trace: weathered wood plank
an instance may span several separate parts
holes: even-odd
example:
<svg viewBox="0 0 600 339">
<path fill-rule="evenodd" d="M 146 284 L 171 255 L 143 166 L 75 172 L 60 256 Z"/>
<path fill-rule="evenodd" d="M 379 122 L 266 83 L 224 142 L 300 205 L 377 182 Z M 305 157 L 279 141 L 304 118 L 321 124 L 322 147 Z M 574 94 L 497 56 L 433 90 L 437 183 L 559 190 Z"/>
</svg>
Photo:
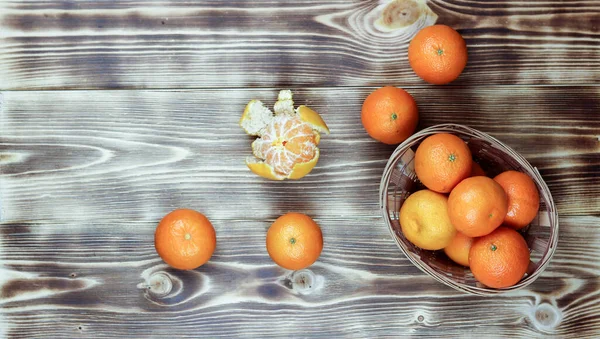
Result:
<svg viewBox="0 0 600 339">
<path fill-rule="evenodd" d="M 170 209 L 187 206 L 209 210 L 213 218 L 238 220 L 271 218 L 292 210 L 300 210 L 318 217 L 379 217 L 378 194 L 380 177 L 393 146 L 385 146 L 369 138 L 360 123 L 360 108 L 363 100 L 372 88 L 356 89 L 317 89 L 297 91 L 296 102 L 309 105 L 321 112 L 333 132 L 321 141 L 321 158 L 315 170 L 301 181 L 273 182 L 257 177 L 246 168 L 244 161 L 250 154 L 251 139 L 236 125 L 245 103 L 253 98 L 260 98 L 272 106 L 277 90 L 126 91 L 4 92 L 4 109 L 0 117 L 0 195 L 3 221 L 89 220 L 97 218 L 146 220 Z M 483 89 L 449 88 L 408 88 L 417 99 L 421 117 L 420 127 L 449 122 L 462 123 L 492 134 L 526 156 L 540 171 L 550 187 L 560 215 L 597 215 L 600 208 L 600 115 L 600 87 L 535 88 L 501 86 Z"/>
<path fill-rule="evenodd" d="M 416 85 L 424 83 L 414 75 L 407 62 L 407 44 L 412 34 L 379 31 L 374 25 L 380 9 L 376 1 L 351 2 L 330 0 L 296 1 L 284 4 L 271 1 L 218 1 L 192 4 L 188 1 L 76 1 L 27 1 L 0 1 L 0 89 L 131 88 L 182 88 L 316 86 L 356 86 L 390 84 Z M 600 80 L 600 3 L 592 0 L 518 2 L 505 0 L 492 2 L 433 0 L 428 4 L 439 17 L 438 22 L 451 25 L 462 33 L 469 45 L 469 62 L 463 74 L 453 85 L 510 84 L 598 84 Z"/>
<path fill-rule="evenodd" d="M 600 208 L 600 2 L 588 0 L 530 2 L 458 0 L 435 0 L 427 2 L 441 22 L 459 29 L 469 44 L 470 60 L 464 74 L 450 86 L 425 86 L 411 71 L 406 60 L 406 46 L 415 26 L 406 33 L 378 31 L 374 26 L 379 2 L 349 2 L 344 0 L 276 1 L 94 1 L 0 0 L 0 90 L 28 90 L 0 93 L 0 338 L 235 337 L 439 337 L 562 337 L 595 338 L 600 336 L 600 262 Z M 540 279 L 523 291 L 490 298 L 467 296 L 440 284 L 419 271 L 400 253 L 386 230 L 377 205 L 380 176 L 392 148 L 368 138 L 360 123 L 360 106 L 372 86 L 401 85 L 416 97 L 421 113 L 420 128 L 440 123 L 462 123 L 489 133 L 521 152 L 538 168 L 551 189 L 560 215 L 560 242 L 553 260 Z M 250 173 L 242 162 L 250 153 L 250 140 L 236 125 L 246 101 L 257 97 L 271 105 L 279 88 L 296 87 L 296 101 L 320 111 L 333 132 L 321 142 L 322 156 L 315 170 L 299 182 L 268 182 Z M 178 207 L 189 207 L 205 212 L 217 229 L 218 247 L 210 263 L 190 273 L 169 269 L 155 253 L 152 233 L 161 216 Z M 311 214 L 322 227 L 325 245 L 321 258 L 307 270 L 295 273 L 278 268 L 265 253 L 265 230 L 276 217 L 291 210 Z M 103 89 L 138 88 L 174 90 L 55 91 L 59 89 Z M 533 88 L 531 84 L 559 85 Z"/>
<path fill-rule="evenodd" d="M 325 247 L 320 259 L 306 271 L 293 273 L 282 269 L 271 262 L 264 247 L 266 229 L 271 220 L 251 221 L 214 221 L 218 237 L 217 251 L 209 263 L 194 271 L 185 272 L 169 269 L 154 252 L 152 238 L 156 222 L 122 222 L 118 225 L 100 220 L 87 223 L 1 224 L 0 318 L 9 337 L 78 337 L 113 338 L 121 336 L 194 337 L 200 332 L 207 337 L 248 337 L 337 336 L 360 337 L 448 335 L 452 337 L 479 336 L 538 337 L 542 335 L 593 337 L 600 332 L 599 262 L 589 259 L 600 255 L 600 219 L 596 217 L 566 217 L 561 219 L 561 237 L 555 257 L 545 273 L 526 290 L 489 298 L 464 295 L 436 282 L 417 269 L 400 253 L 380 218 L 346 219 L 317 219 L 323 230 Z M 171 282 L 170 292 L 164 289 Z"/>
</svg>

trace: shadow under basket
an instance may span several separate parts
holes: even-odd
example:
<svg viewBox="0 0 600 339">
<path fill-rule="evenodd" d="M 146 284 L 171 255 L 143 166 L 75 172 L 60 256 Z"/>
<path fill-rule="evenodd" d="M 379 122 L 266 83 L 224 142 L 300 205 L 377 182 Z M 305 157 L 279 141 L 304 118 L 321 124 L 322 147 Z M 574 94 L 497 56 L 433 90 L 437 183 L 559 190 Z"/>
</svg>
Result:
<svg viewBox="0 0 600 339">
<path fill-rule="evenodd" d="M 466 126 L 453 124 L 444 124 L 430 127 L 418 132 L 399 145 L 391 156 L 385 168 L 380 185 L 380 206 L 385 221 L 393 238 L 402 251 L 413 264 L 432 277 L 446 285 L 463 292 L 479 295 L 491 295 L 521 289 L 535 281 L 547 266 L 555 251 L 558 241 L 558 216 L 550 191 L 536 168 L 532 167 L 526 159 L 506 145 L 491 136 Z M 451 133 L 463 139 L 471 150 L 474 160 L 479 163 L 489 177 L 493 177 L 507 170 L 516 170 L 527 174 L 534 180 L 540 194 L 540 206 L 538 214 L 531 224 L 519 231 L 524 237 L 530 249 L 531 261 L 526 275 L 515 285 L 507 288 L 497 289 L 486 287 L 475 279 L 469 268 L 454 263 L 441 251 L 422 250 L 408 241 L 402 233 L 399 221 L 399 210 L 406 198 L 412 193 L 425 188 L 418 180 L 414 170 L 414 154 L 420 143 L 429 136 L 438 133 Z"/>
</svg>

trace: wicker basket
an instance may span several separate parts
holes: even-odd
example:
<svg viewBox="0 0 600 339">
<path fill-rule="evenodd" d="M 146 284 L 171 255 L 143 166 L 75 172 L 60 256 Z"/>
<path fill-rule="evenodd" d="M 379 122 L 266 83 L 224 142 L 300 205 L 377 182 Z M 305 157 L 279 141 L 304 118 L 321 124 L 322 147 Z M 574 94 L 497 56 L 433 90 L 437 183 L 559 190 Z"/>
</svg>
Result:
<svg viewBox="0 0 600 339">
<path fill-rule="evenodd" d="M 558 240 L 558 217 L 552 197 L 548 188 L 536 168 L 532 167 L 525 158 L 498 140 L 484 133 L 462 125 L 450 124 L 431 126 L 415 134 L 398 146 L 390 158 L 383 173 L 380 188 L 380 205 L 386 224 L 399 247 L 413 264 L 437 280 L 457 290 L 478 295 L 491 295 L 520 289 L 532 283 L 544 271 L 555 251 Z M 538 215 L 530 225 L 520 231 L 526 240 L 531 251 L 531 262 L 525 277 L 514 286 L 502 289 L 489 288 L 476 281 L 469 269 L 454 263 L 441 251 L 433 251 L 423 250 L 415 246 L 404 237 L 399 224 L 399 210 L 408 195 L 425 187 L 418 181 L 414 169 L 413 159 L 416 149 L 423 139 L 437 133 L 451 133 L 458 136 L 467 142 L 475 160 L 492 177 L 506 170 L 512 169 L 526 173 L 534 180 L 540 193 L 540 207 Z"/>
</svg>

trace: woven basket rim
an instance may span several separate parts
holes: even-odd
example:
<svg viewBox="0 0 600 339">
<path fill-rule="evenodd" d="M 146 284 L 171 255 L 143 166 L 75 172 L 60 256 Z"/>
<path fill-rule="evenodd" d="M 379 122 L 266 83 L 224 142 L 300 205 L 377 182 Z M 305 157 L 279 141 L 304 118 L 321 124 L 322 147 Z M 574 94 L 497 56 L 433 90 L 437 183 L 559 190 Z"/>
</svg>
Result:
<svg viewBox="0 0 600 339">
<path fill-rule="evenodd" d="M 405 256 L 418 268 L 438 281 L 459 291 L 475 295 L 487 296 L 521 289 L 533 283 L 541 274 L 545 270 L 554 254 L 558 243 L 558 235 L 559 225 L 558 214 L 550 190 L 536 167 L 532 166 L 524 157 L 507 145 L 487 134 L 467 126 L 449 123 L 447 124 L 440 124 L 428 127 L 414 134 L 398 146 L 389 158 L 383 173 L 380 185 L 380 208 L 385 222 L 392 237 Z M 403 242 L 399 240 L 395 233 L 389 214 L 388 197 L 388 191 L 390 179 L 393 170 L 407 150 L 425 137 L 437 133 L 447 133 L 460 134 L 484 140 L 499 149 L 518 160 L 526 172 L 541 188 L 540 197 L 546 204 L 550 225 L 550 237 L 543 255 L 534 271 L 515 285 L 507 288 L 499 289 L 484 287 L 479 287 L 461 283 L 438 273 L 407 248 Z"/>
</svg>

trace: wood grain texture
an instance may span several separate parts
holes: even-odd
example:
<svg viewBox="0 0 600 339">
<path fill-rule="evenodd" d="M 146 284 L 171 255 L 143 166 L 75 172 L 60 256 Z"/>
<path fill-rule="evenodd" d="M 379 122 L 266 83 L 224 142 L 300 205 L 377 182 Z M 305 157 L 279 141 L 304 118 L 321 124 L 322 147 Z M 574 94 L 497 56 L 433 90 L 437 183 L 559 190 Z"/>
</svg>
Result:
<svg viewBox="0 0 600 339">
<path fill-rule="evenodd" d="M 535 338 L 544 335 L 595 337 L 600 330 L 599 263 L 588 258 L 600 255 L 599 217 L 564 217 L 562 221 L 561 242 L 552 263 L 542 277 L 526 290 L 492 298 L 467 296 L 438 283 L 415 268 L 397 249 L 380 218 L 344 219 L 317 219 L 324 232 L 325 248 L 318 262 L 305 271 L 292 272 L 281 269 L 271 262 L 264 247 L 265 235 L 269 221 L 214 221 L 218 236 L 217 250 L 209 263 L 194 271 L 179 271 L 168 268 L 155 254 L 152 241 L 155 222 L 121 222 L 117 233 L 115 224 L 93 220 L 85 226 L 78 223 L 2 224 L 2 287 L 0 294 L 1 315 L 8 338 L 76 337 L 81 338 L 152 337 L 283 337 L 342 336 L 351 338 L 446 335 L 452 337 L 512 337 Z M 11 228 L 18 230 L 7 235 Z"/>
<path fill-rule="evenodd" d="M 597 337 L 600 332 L 599 262 L 590 259 L 600 256 L 600 86 L 530 87 L 526 86 L 446 87 L 406 87 L 416 99 L 420 110 L 420 128 L 444 122 L 462 123 L 489 133 L 521 152 L 540 171 L 550 188 L 560 214 L 560 245 L 547 271 L 526 290 L 490 299 L 465 295 L 440 284 L 419 271 L 398 250 L 382 220 L 377 202 L 380 176 L 393 146 L 385 146 L 370 139 L 360 124 L 360 105 L 372 88 L 319 88 L 294 90 L 296 103 L 310 106 L 321 113 L 333 133 L 321 139 L 321 158 L 314 171 L 300 181 L 270 182 L 251 174 L 244 164 L 252 140 L 236 125 L 246 103 L 255 97 L 272 106 L 279 89 L 36 91 L 2 93 L 0 124 L 0 338 L 87 337 L 91 338 L 152 337 L 421 337 L 445 335 L 451 337 Z M 184 272 L 169 269 L 154 252 L 152 240 L 155 225 L 164 214 L 178 207 L 194 208 L 206 214 L 216 227 L 218 243 L 214 258 L 199 270 Z M 275 218 L 288 211 L 302 211 L 314 217 L 324 230 L 324 251 L 318 262 L 306 271 L 295 273 L 278 268 L 268 257 L 264 247 L 266 229 Z"/>
<path fill-rule="evenodd" d="M 553 0 L 537 2 L 458 0 L 426 1 L 441 23 L 453 26 L 464 36 L 469 47 L 469 63 L 460 78 L 449 86 L 428 86 L 415 76 L 407 63 L 406 46 L 416 28 L 382 33 L 374 24 L 384 1 L 311 0 L 290 2 L 149 0 L 99 1 L 0 0 L 0 176 L 0 338 L 222 338 L 343 337 L 347 338 L 432 337 L 481 338 L 600 337 L 600 248 L 600 2 L 591 0 Z M 439 123 L 461 123 L 491 134 L 523 154 L 540 172 L 550 188 L 559 213 L 560 239 L 555 256 L 541 278 L 524 290 L 491 298 L 464 295 L 439 283 L 414 267 L 395 245 L 381 217 L 378 202 L 380 176 L 393 147 L 370 140 L 359 121 L 362 101 L 374 88 L 387 84 L 403 87 L 416 98 L 420 112 L 419 129 Z M 296 103 L 308 105 L 322 114 L 333 134 L 322 138 L 318 167 L 300 181 L 272 182 L 253 175 L 244 164 L 252 140 L 237 125 L 245 104 L 256 97 L 271 106 L 279 89 L 293 88 Z M 208 215 L 217 230 L 218 248 L 209 263 L 194 271 L 177 271 L 163 264 L 153 248 L 153 232 L 162 215 L 180 206 L 196 209 Z M 293 272 L 281 269 L 270 260 L 265 249 L 265 232 L 274 219 L 290 210 L 308 213 L 322 226 L 325 247 L 319 260 L 307 270 Z"/>
<path fill-rule="evenodd" d="M 283 3 L 271 1 L 207 1 L 197 5 L 186 1 L 62 1 L 0 1 L 0 89 L 163 88 L 279 87 L 295 85 L 316 86 L 378 86 L 384 84 L 416 85 L 424 83 L 414 75 L 407 62 L 407 46 L 410 36 L 399 36 L 394 32 L 381 32 L 375 28 L 377 1 L 350 2 L 330 0 L 298 1 Z M 469 62 L 462 76 L 452 85 L 511 84 L 598 84 L 600 80 L 600 3 L 592 0 L 551 1 L 537 2 L 449 0 L 434 0 L 427 3 L 439 17 L 437 22 L 453 26 L 464 36 L 469 47 Z"/>
<path fill-rule="evenodd" d="M 378 217 L 378 192 L 381 173 L 394 147 L 383 145 L 369 138 L 360 123 L 360 108 L 363 100 L 374 89 L 317 89 L 296 91 L 296 103 L 310 106 L 322 113 L 332 132 L 321 141 L 321 159 L 313 173 L 299 181 L 273 182 L 254 176 L 243 163 L 251 153 L 251 140 L 237 125 L 245 104 L 251 99 L 260 98 L 272 106 L 278 90 L 130 91 L 6 92 L 4 96 L 4 112 L 1 117 L 0 152 L 3 156 L 0 181 L 3 221 L 87 220 L 96 217 L 149 219 L 176 207 L 201 207 L 219 219 L 266 219 L 297 208 L 316 217 Z M 596 179 L 600 172 L 600 87 L 527 88 L 517 91 L 509 86 L 475 90 L 470 88 L 408 88 L 417 100 L 421 116 L 420 127 L 446 122 L 462 123 L 489 133 L 516 149 L 540 170 L 554 197 L 560 215 L 597 215 L 600 210 L 600 182 Z M 237 205 L 224 208 L 233 197 Z M 469 98 L 458 102 L 455 97 Z"/>
</svg>

